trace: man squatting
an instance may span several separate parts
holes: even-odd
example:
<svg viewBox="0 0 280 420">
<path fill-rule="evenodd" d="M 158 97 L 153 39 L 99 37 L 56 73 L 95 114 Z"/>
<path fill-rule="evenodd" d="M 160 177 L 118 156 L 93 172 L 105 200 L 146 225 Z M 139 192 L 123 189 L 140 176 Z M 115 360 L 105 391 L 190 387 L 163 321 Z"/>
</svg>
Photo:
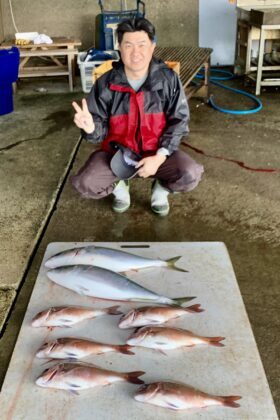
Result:
<svg viewBox="0 0 280 420">
<path fill-rule="evenodd" d="M 142 178 L 153 177 L 151 208 L 154 213 L 165 217 L 169 212 L 168 194 L 173 193 L 190 191 L 197 186 L 202 177 L 203 167 L 179 149 L 181 139 L 188 134 L 189 110 L 184 91 L 178 75 L 163 62 L 153 56 L 155 45 L 155 27 L 145 18 L 136 18 L 123 21 L 117 26 L 117 35 L 121 60 L 113 63 L 113 68 L 98 78 L 92 88 L 87 100 L 83 99 L 81 108 L 76 102 L 72 102 L 75 110 L 74 122 L 82 130 L 83 136 L 88 142 L 101 143 L 101 149 L 93 152 L 76 176 L 72 177 L 72 185 L 83 197 L 97 199 L 102 198 L 112 193 L 114 197 L 113 210 L 120 213 L 124 212 L 130 207 L 129 181 L 120 179 L 111 171 L 110 162 L 115 151 L 111 146 L 111 142 L 119 143 L 142 156 L 136 166 L 138 176 Z"/>
</svg>

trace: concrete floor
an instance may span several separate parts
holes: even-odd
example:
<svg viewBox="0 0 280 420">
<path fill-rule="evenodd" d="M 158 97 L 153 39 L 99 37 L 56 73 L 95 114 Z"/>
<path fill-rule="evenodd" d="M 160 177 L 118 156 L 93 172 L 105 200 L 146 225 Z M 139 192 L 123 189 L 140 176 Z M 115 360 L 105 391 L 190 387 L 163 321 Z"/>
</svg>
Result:
<svg viewBox="0 0 280 420">
<path fill-rule="evenodd" d="M 206 156 L 184 147 L 188 153 L 205 166 L 205 176 L 197 189 L 190 193 L 171 197 L 172 210 L 168 218 L 158 218 L 149 211 L 150 181 L 134 180 L 132 184 L 132 206 L 125 215 L 116 215 L 110 210 L 111 197 L 98 202 L 80 198 L 70 186 L 68 180 L 69 174 L 76 173 L 94 146 L 78 141 L 79 133 L 72 123 L 71 100 L 83 97 L 82 92 L 67 93 L 67 84 L 42 82 L 22 83 L 15 98 L 15 112 L 0 118 L 0 227 L 0 238 L 2 245 L 0 251 L 0 382 L 2 383 L 42 257 L 49 242 L 58 241 L 223 241 L 228 248 L 277 409 L 280 411 L 280 373 L 279 369 L 280 349 L 279 280 L 280 258 L 279 187 L 280 121 L 279 116 L 280 96 L 275 88 L 262 93 L 264 108 L 261 112 L 248 116 L 234 116 L 220 113 L 194 99 L 190 100 L 191 118 L 189 144 L 203 151 Z M 213 91 L 218 102 L 226 107 L 238 108 L 251 106 L 247 99 L 242 99 L 215 87 Z M 232 162 L 215 158 L 220 156 L 243 162 L 253 168 L 278 168 L 278 172 L 268 172 L 247 170 Z M 35 87 L 47 87 L 48 93 L 35 92 Z"/>
</svg>

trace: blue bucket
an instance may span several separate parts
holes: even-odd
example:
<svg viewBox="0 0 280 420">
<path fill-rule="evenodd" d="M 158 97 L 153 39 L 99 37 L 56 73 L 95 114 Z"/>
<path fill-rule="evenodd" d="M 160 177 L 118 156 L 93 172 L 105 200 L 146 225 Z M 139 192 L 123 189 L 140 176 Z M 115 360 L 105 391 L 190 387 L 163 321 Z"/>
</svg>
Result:
<svg viewBox="0 0 280 420">
<path fill-rule="evenodd" d="M 10 48 L 12 49 L 6 49 L 0 50 L 0 115 L 4 115 L 12 112 L 14 108 L 13 107 L 13 94 L 12 83 L 18 79 L 19 61 L 20 54 L 19 53 L 19 49 L 15 47 Z"/>
<path fill-rule="evenodd" d="M 4 115 L 13 112 L 14 109 L 13 104 L 13 91 L 12 84 L 10 83 L 5 85 L 0 85 L 0 115 Z"/>
</svg>

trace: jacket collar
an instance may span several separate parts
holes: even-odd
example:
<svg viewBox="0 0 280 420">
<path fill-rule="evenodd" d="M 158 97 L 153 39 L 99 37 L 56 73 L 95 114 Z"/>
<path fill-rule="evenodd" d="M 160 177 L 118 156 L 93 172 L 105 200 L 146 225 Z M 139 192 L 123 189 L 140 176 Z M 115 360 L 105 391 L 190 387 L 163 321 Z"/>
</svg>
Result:
<svg viewBox="0 0 280 420">
<path fill-rule="evenodd" d="M 149 69 L 148 76 L 146 80 L 140 89 L 140 91 L 154 91 L 161 90 L 163 87 L 162 75 L 160 70 L 168 66 L 161 60 L 153 57 L 150 64 Z M 131 88 L 128 82 L 124 69 L 124 65 L 121 60 L 117 62 L 113 62 L 113 69 L 110 76 L 109 83 L 114 85 L 118 85 L 125 88 Z"/>
</svg>

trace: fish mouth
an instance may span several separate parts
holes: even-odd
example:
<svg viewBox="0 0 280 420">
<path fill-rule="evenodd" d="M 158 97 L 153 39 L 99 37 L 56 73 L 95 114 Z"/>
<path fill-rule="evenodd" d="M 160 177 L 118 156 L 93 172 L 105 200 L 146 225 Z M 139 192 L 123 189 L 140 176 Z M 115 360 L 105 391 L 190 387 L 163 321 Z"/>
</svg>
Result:
<svg viewBox="0 0 280 420">
<path fill-rule="evenodd" d="M 120 319 L 119 326 L 119 328 L 126 328 L 130 326 L 132 324 L 136 317 L 136 311 L 134 310 L 131 311 L 126 314 L 123 314 Z"/>
<path fill-rule="evenodd" d="M 46 261 L 44 265 L 45 265 L 45 267 L 49 268 L 53 269 L 51 268 L 55 268 L 55 263 L 53 258 L 50 258 L 50 259 Z"/>
<path fill-rule="evenodd" d="M 135 330 L 129 338 L 128 337 L 127 344 L 128 344 L 132 345 L 141 343 L 146 337 L 149 333 L 150 332 L 148 328 L 146 327 L 139 327 L 141 328 L 136 328 Z"/>
<path fill-rule="evenodd" d="M 32 320 L 31 325 L 34 327 L 40 327 L 43 322 L 47 321 L 48 318 L 50 314 L 51 310 L 51 308 L 46 311 L 42 311 L 37 314 Z"/>
<path fill-rule="evenodd" d="M 45 369 L 37 379 L 36 382 L 36 384 L 42 387 L 47 386 L 48 386 L 48 383 L 55 377 L 59 370 L 59 366 L 54 366 L 56 367 L 53 367 Z"/>
<path fill-rule="evenodd" d="M 40 358 L 44 358 L 48 356 L 55 348 L 58 344 L 57 340 L 53 342 L 47 342 L 42 345 L 39 349 L 36 354 L 36 357 Z"/>
</svg>

